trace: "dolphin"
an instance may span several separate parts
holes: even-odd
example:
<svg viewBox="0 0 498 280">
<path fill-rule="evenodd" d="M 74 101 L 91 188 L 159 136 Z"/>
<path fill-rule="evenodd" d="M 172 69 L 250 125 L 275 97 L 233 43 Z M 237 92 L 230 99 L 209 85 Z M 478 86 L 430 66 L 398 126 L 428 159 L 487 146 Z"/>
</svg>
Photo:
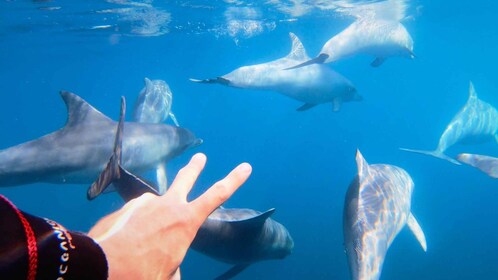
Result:
<svg viewBox="0 0 498 280">
<path fill-rule="evenodd" d="M 488 175 L 493 178 L 498 178 L 498 158 L 484 155 L 472 154 L 462 153 L 457 156 L 457 159 L 462 162 L 477 168 Z"/>
<path fill-rule="evenodd" d="M 275 212 L 274 208 L 262 213 L 251 209 L 240 209 L 234 208 L 228 209 L 219 206 L 206 220 L 199 229 L 192 243 L 191 248 L 216 259 L 235 265 L 216 279 L 220 280 L 232 278 L 253 263 L 258 261 L 270 259 L 282 259 L 291 253 L 294 243 L 287 229 L 281 224 L 269 217 Z M 124 97 L 121 104 L 121 113 L 116 132 L 113 152 L 106 166 L 97 179 L 89 188 L 87 194 L 89 198 L 93 199 L 105 191 L 111 184 L 123 199 L 127 202 L 147 192 L 159 195 L 155 188 L 145 180 L 127 170 L 121 165 L 125 104 Z"/>
<path fill-rule="evenodd" d="M 147 123 L 163 123 L 169 116 L 177 127 L 179 124 L 175 116 L 171 110 L 173 95 L 167 83 L 162 80 L 152 80 L 144 78 L 145 86 L 140 93 L 135 104 L 134 114 L 134 120 L 138 122 Z"/>
<path fill-rule="evenodd" d="M 301 69 L 289 70 L 287 71 L 283 69 L 304 61 L 308 60 L 309 58 L 299 38 L 294 34 L 290 32 L 290 37 L 292 41 L 292 47 L 290 53 L 285 57 L 266 63 L 241 67 L 223 76 L 212 79 L 199 80 L 197 79 L 190 79 L 191 81 L 201 83 L 215 83 L 233 87 L 261 90 L 268 90 L 275 91 L 304 103 L 297 111 L 303 111 L 323 103 L 333 103 L 333 111 L 339 111 L 342 103 L 350 101 L 361 101 L 362 97 L 358 95 L 354 86 L 350 81 L 338 73 L 329 68 L 322 65 L 316 65 Z"/>
<path fill-rule="evenodd" d="M 406 223 L 418 240 L 424 251 L 428 249 L 423 231 L 410 210 L 411 204 L 411 196 L 414 184 L 408 173 L 404 170 L 396 166 L 384 164 L 375 164 L 369 165 L 363 157 L 359 150 L 357 150 L 356 159 L 358 174 L 350 185 L 346 195 L 344 208 L 343 225 L 344 237 L 347 256 L 352 279 L 357 280 L 372 280 L 379 279 L 386 253 L 394 239 Z"/>
<path fill-rule="evenodd" d="M 145 86 L 140 93 L 136 101 L 133 118 L 136 122 L 147 123 L 154 123 L 158 124 L 164 122 L 169 116 L 178 128 L 179 124 L 175 116 L 171 110 L 173 95 L 167 83 L 162 80 L 152 80 L 144 78 Z M 165 193 L 167 189 L 167 178 L 166 165 L 165 162 L 158 165 L 156 169 L 156 180 L 158 183 L 158 189 L 161 194 Z"/>
<path fill-rule="evenodd" d="M 480 143 L 492 140 L 498 142 L 498 111 L 491 105 L 479 99 L 476 93 L 472 82 L 470 82 L 469 95 L 468 101 L 465 105 L 453 118 L 441 136 L 437 148 L 433 151 L 429 151 L 400 148 L 401 150 L 429 155 L 446 160 L 455 164 L 460 165 L 458 161 L 444 154 L 448 148 L 457 143 L 471 144 L 472 143 Z"/>
<path fill-rule="evenodd" d="M 250 209 L 242 209 L 238 208 L 228 209 L 220 207 L 212 213 L 202 225 L 192 243 L 191 248 L 213 258 L 227 263 L 234 264 L 234 266 L 216 279 L 229 279 L 236 275 L 253 263 L 261 260 L 278 259 L 283 259 L 291 253 L 294 246 L 294 242 L 288 230 L 281 224 L 270 218 L 276 209 L 273 208 L 263 213 Z"/>
<path fill-rule="evenodd" d="M 380 66 L 387 58 L 395 56 L 414 58 L 413 47 L 413 40 L 403 24 L 401 22 L 406 16 L 406 5 L 404 0 L 389 0 L 360 6 L 359 13 L 355 14 L 356 20 L 341 32 L 334 36 L 325 43 L 317 57 L 286 69 L 294 69 L 309 65 L 316 64 L 328 63 L 359 54 L 366 54 L 374 56 L 375 60 L 370 65 L 376 67 Z"/>
<path fill-rule="evenodd" d="M 116 129 L 116 122 L 107 117 L 90 105 L 80 97 L 67 91 L 61 91 L 61 96 L 67 106 L 68 114 L 67 122 L 63 128 L 34 140 L 17 145 L 0 151 L 0 186 L 11 186 L 41 182 L 60 184 L 89 184 L 97 177 L 105 166 L 113 148 L 113 139 Z M 159 164 L 166 162 L 191 147 L 198 145 L 203 141 L 196 138 L 193 133 L 185 129 L 163 124 L 148 124 L 131 122 L 124 133 L 123 150 L 123 165 L 128 169 L 138 173 L 154 168 Z"/>
</svg>

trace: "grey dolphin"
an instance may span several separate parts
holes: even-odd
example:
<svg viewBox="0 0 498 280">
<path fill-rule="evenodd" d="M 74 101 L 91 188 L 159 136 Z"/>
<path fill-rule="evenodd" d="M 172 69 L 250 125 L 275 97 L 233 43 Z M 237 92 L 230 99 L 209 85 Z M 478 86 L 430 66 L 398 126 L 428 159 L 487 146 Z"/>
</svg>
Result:
<svg viewBox="0 0 498 280">
<path fill-rule="evenodd" d="M 387 250 L 401 229 L 407 224 L 420 243 L 425 252 L 427 248 L 425 235 L 410 210 L 411 206 L 411 196 L 414 184 L 408 173 L 404 170 L 396 166 L 384 164 L 368 164 L 359 151 L 357 151 L 356 158 L 358 174 L 350 185 L 346 195 L 343 220 L 344 239 L 352 280 L 372 280 L 379 279 Z"/>
<path fill-rule="evenodd" d="M 191 248 L 209 256 L 224 262 L 234 264 L 234 267 L 216 279 L 229 279 L 237 274 L 251 264 L 258 261 L 272 259 L 280 259 L 284 258 L 290 254 L 294 246 L 294 242 L 287 229 L 281 224 L 270 218 L 275 210 L 274 208 L 262 213 L 251 209 L 232 209 L 218 208 L 208 217 L 199 230 L 191 246 Z"/>
<path fill-rule="evenodd" d="M 220 207 L 209 216 L 199 229 L 192 243 L 191 248 L 209 256 L 225 262 L 234 264 L 234 267 L 215 279 L 230 279 L 242 271 L 251 264 L 258 261 L 270 259 L 281 259 L 290 254 L 294 245 L 292 237 L 284 226 L 270 218 L 275 209 L 271 209 L 263 213 L 250 209 L 227 209 Z M 108 163 L 97 179 L 88 190 L 88 198 L 94 198 L 104 192 L 108 186 L 113 185 L 115 189 L 126 202 L 147 192 L 158 194 L 152 186 L 143 179 L 131 173 L 121 165 L 125 104 L 123 98 L 122 100 L 120 121 L 116 132 L 113 152 Z"/>
<path fill-rule="evenodd" d="M 147 123 L 160 123 L 165 121 L 169 116 L 177 127 L 179 125 L 177 120 L 171 109 L 173 96 L 170 88 L 166 82 L 162 80 L 152 80 L 144 78 L 145 86 L 140 93 L 135 104 L 134 114 L 134 120 L 138 122 Z"/>
<path fill-rule="evenodd" d="M 67 107 L 68 113 L 68 118 L 64 127 L 54 132 L 34 140 L 17 145 L 0 151 L 0 186 L 11 186 L 41 182 L 61 184 L 89 184 L 100 174 L 112 152 L 114 135 L 116 130 L 116 122 L 110 119 L 94 108 L 81 98 L 73 93 L 62 91 L 61 95 Z M 163 163 L 180 154 L 188 148 L 200 144 L 202 140 L 198 139 L 188 130 L 163 124 L 146 124 L 133 122 L 128 124 L 124 133 L 123 150 L 123 165 L 128 169 L 138 173 L 154 168 L 159 164 Z"/>
<path fill-rule="evenodd" d="M 468 101 L 465 105 L 453 118 L 441 136 L 437 148 L 433 151 L 429 151 L 400 148 L 401 150 L 429 155 L 449 161 L 455 164 L 460 165 L 458 161 L 444 154 L 448 148 L 457 143 L 480 143 L 491 140 L 498 142 L 498 111 L 491 105 L 479 99 L 476 93 L 472 82 L 470 82 L 469 95 Z"/>
<path fill-rule="evenodd" d="M 358 6 L 359 13 L 352 14 L 358 18 L 345 29 L 327 41 L 322 48 L 318 56 L 312 59 L 286 69 L 294 69 L 313 64 L 329 63 L 358 54 L 366 54 L 374 56 L 375 60 L 370 64 L 374 67 L 380 66 L 387 58 L 395 56 L 414 58 L 413 47 L 413 40 L 401 21 L 406 17 L 406 1 L 402 0 L 389 0 Z"/>
<path fill-rule="evenodd" d="M 191 81 L 203 83 L 215 83 L 230 86 L 232 87 L 274 91 L 306 103 L 297 110 L 302 111 L 323 103 L 333 103 L 333 111 L 339 111 L 342 103 L 350 101 L 358 101 L 363 100 L 361 96 L 357 94 L 354 85 L 347 79 L 338 73 L 327 67 L 322 65 L 315 65 L 301 69 L 289 70 L 283 70 L 283 69 L 310 59 L 298 37 L 292 33 L 290 33 L 292 44 L 291 52 L 285 57 L 266 63 L 241 67 L 227 74 L 217 78 L 204 80 L 190 79 Z"/>
<path fill-rule="evenodd" d="M 493 178 L 498 178 L 498 158 L 484 155 L 472 154 L 462 153 L 457 156 L 457 159 L 460 161 L 477 168 L 488 175 Z"/>
</svg>

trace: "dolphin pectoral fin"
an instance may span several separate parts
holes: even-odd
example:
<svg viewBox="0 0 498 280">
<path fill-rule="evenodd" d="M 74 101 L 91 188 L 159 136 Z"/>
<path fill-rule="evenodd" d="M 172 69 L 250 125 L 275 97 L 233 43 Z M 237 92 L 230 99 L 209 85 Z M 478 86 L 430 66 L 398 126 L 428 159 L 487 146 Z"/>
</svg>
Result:
<svg viewBox="0 0 498 280">
<path fill-rule="evenodd" d="M 227 271 L 221 275 L 215 278 L 215 280 L 226 280 L 231 279 L 247 268 L 250 264 L 239 264 L 235 265 Z"/>
<path fill-rule="evenodd" d="M 496 143 L 498 143 L 498 134 L 495 134 L 494 138 Z"/>
<path fill-rule="evenodd" d="M 461 163 L 454 159 L 442 153 L 443 152 L 433 151 L 419 150 L 403 148 L 399 148 L 400 150 L 405 151 L 411 152 L 428 155 L 438 158 L 446 160 L 452 163 L 457 165 L 461 165 Z"/>
<path fill-rule="evenodd" d="M 387 58 L 382 57 L 378 57 L 373 61 L 372 61 L 370 65 L 373 67 L 378 67 L 383 64 L 386 59 Z"/>
<path fill-rule="evenodd" d="M 87 192 L 87 197 L 90 201 L 101 194 L 111 183 L 115 186 L 116 190 L 126 202 L 137 197 L 146 192 L 150 192 L 158 194 L 156 190 L 143 180 L 121 167 L 122 143 L 124 123 L 124 119 L 126 107 L 125 100 L 123 96 L 121 99 L 121 112 L 115 138 L 113 153 L 108 163 L 95 182 L 90 187 Z"/>
<path fill-rule="evenodd" d="M 174 116 L 173 112 L 170 111 L 169 114 L 169 116 L 175 125 L 178 127 L 180 126 L 177 120 L 175 114 Z"/>
<path fill-rule="evenodd" d="M 305 103 L 305 104 L 298 108 L 297 111 L 305 111 L 312 108 L 316 106 L 318 104 Z"/>
<path fill-rule="evenodd" d="M 426 253 L 427 249 L 427 246 L 426 239 L 421 227 L 420 226 L 415 218 L 411 212 L 410 215 L 408 217 L 407 224 L 412 232 L 413 232 L 415 236 L 419 242 L 421 246 Z"/>
<path fill-rule="evenodd" d="M 267 211 L 249 218 L 230 221 L 228 221 L 228 223 L 242 227 L 245 229 L 249 230 L 255 228 L 259 229 L 266 221 L 275 211 L 275 208 L 272 208 L 268 210 Z"/>
<path fill-rule="evenodd" d="M 339 112 L 341 108 L 342 104 L 342 98 L 339 97 L 335 97 L 333 100 L 333 111 L 335 112 Z"/>
<path fill-rule="evenodd" d="M 310 65 L 315 64 L 323 64 L 325 61 L 329 56 L 328 54 L 322 53 L 320 55 L 310 60 L 306 61 L 302 63 L 291 67 L 285 68 L 282 70 L 290 70 L 299 68 Z"/>
<path fill-rule="evenodd" d="M 205 79 L 203 80 L 190 78 L 189 80 L 193 82 L 200 83 L 216 83 L 225 85 L 229 85 L 230 82 L 231 81 L 222 77 L 218 77 L 216 78 Z"/>
<path fill-rule="evenodd" d="M 160 195 L 163 195 L 167 190 L 167 178 L 166 167 L 165 163 L 163 163 L 159 165 L 156 170 L 156 177 L 158 185 L 158 190 L 157 190 Z"/>
</svg>

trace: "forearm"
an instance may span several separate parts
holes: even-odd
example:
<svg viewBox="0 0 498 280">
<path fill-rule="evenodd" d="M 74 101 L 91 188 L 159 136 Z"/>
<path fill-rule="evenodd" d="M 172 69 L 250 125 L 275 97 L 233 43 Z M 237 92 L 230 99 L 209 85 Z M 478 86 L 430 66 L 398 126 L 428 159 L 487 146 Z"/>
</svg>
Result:
<svg viewBox="0 0 498 280">
<path fill-rule="evenodd" d="M 19 210 L 1 195 L 0 198 L 0 211 L 1 215 L 0 224 L 0 249 L 2 253 L 0 257 L 0 279 L 25 279 L 46 278 L 56 279 L 60 277 L 64 279 L 107 279 L 107 262 L 103 251 L 93 240 L 84 234 L 70 231 L 53 221 L 33 216 Z"/>
</svg>

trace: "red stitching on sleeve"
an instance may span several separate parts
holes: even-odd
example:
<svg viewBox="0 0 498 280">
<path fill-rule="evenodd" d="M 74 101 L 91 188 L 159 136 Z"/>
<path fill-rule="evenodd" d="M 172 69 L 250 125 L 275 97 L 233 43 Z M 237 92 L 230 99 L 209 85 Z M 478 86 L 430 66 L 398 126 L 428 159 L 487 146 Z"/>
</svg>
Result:
<svg viewBox="0 0 498 280">
<path fill-rule="evenodd" d="M 21 222 L 22 222 L 27 240 L 28 253 L 29 261 L 29 267 L 27 276 L 27 280 L 35 280 L 36 276 L 37 269 L 38 263 L 38 256 L 36 238 L 33 230 L 27 220 L 18 208 L 11 202 L 6 198 L 0 194 L 0 198 L 9 204 L 16 213 Z"/>
</svg>

